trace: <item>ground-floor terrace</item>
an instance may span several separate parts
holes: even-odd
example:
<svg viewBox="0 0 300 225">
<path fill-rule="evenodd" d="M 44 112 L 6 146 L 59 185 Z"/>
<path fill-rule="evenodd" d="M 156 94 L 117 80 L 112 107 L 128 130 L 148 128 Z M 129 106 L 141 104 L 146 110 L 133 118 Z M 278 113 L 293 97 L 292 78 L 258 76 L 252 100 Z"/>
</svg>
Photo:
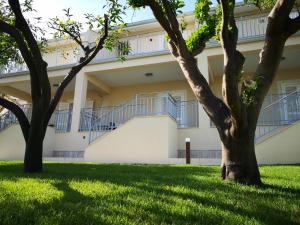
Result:
<svg viewBox="0 0 300 225">
<path fill-rule="evenodd" d="M 191 151 L 192 163 L 205 164 L 220 164 L 221 149 L 217 131 L 199 104 L 176 62 L 168 54 L 157 57 L 147 57 L 140 59 L 130 59 L 123 63 L 119 62 L 109 62 L 90 66 L 79 74 L 76 78 L 67 88 L 50 122 L 44 144 L 44 155 L 45 159 L 91 161 L 109 163 L 185 163 L 185 141 L 188 137 L 191 141 Z M 258 160 L 260 164 L 279 163 L 300 163 L 299 149 L 300 143 L 297 135 L 300 130 L 300 123 L 296 123 L 300 118 L 300 67 L 298 60 L 300 56 L 300 45 L 287 46 L 276 79 L 273 84 L 263 106 L 258 125 L 256 137 L 256 148 Z M 21 132 L 13 115 L 8 112 L 1 115 L 0 128 L 0 159 L 22 159 L 24 152 L 24 143 Z M 221 52 L 213 48 L 198 58 L 199 67 L 205 76 L 216 95 L 221 96 L 222 69 L 223 59 Z M 24 108 L 30 117 L 30 88 L 28 78 L 24 76 L 8 77 L 6 83 L 1 83 L 1 91 L 29 102 Z M 246 45 L 244 52 L 247 58 L 244 70 L 245 76 L 253 74 L 258 58 L 258 50 L 254 50 Z M 57 88 L 67 70 L 62 69 L 49 72 L 53 91 Z"/>
</svg>

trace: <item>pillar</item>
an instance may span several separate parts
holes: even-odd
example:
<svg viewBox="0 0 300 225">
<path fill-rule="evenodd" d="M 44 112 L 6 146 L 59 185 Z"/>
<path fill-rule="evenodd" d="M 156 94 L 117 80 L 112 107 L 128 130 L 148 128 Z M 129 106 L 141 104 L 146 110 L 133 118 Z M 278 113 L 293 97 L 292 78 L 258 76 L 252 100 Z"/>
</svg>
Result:
<svg viewBox="0 0 300 225">
<path fill-rule="evenodd" d="M 81 109 L 85 107 L 86 98 L 87 92 L 87 86 L 88 82 L 86 74 L 83 72 L 79 72 L 76 77 L 74 95 L 73 106 L 72 119 L 71 128 L 71 132 L 75 133 L 79 131 L 80 115 Z"/>
<path fill-rule="evenodd" d="M 198 67 L 201 72 L 206 79 L 209 84 L 209 74 L 208 59 L 207 55 L 203 53 L 201 53 L 198 57 L 197 59 L 198 63 Z M 205 127 L 206 128 L 210 127 L 210 120 L 206 113 L 203 109 L 202 105 L 199 103 L 198 102 L 199 106 L 199 127 L 201 128 Z"/>
</svg>

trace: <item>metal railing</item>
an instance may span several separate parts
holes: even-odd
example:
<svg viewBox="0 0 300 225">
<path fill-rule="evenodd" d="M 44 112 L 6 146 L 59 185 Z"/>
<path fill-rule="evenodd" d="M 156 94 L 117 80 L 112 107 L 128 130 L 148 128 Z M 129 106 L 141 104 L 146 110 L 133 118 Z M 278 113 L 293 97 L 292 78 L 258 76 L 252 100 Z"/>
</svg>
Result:
<svg viewBox="0 0 300 225">
<path fill-rule="evenodd" d="M 176 123 L 177 121 L 178 128 L 194 128 L 199 126 L 198 109 L 198 102 L 195 100 L 191 101 L 176 101 Z M 109 112 L 118 107 L 119 106 L 112 106 L 108 107 L 101 107 L 93 109 L 91 108 L 85 108 L 81 110 L 80 125 L 79 130 L 80 132 L 89 131 L 91 126 L 92 126 L 92 121 L 94 121 L 98 119 Z"/>
<path fill-rule="evenodd" d="M 94 121 L 99 118 L 116 108 L 118 106 L 106 106 L 108 107 L 90 108 L 85 108 L 81 109 L 80 122 L 79 130 L 80 132 L 89 131 L 92 123 L 92 121 Z"/>
<path fill-rule="evenodd" d="M 54 124 L 55 132 L 58 133 L 63 133 L 70 132 L 72 119 L 72 111 L 68 110 L 58 110 L 53 113 L 54 118 Z"/>
<path fill-rule="evenodd" d="M 139 94 L 130 99 L 129 101 L 115 108 L 111 111 L 92 122 L 89 137 L 89 144 L 95 140 L 105 134 L 117 128 L 131 119 L 138 116 L 168 115 L 176 120 L 176 102 L 171 95 L 167 94 L 159 94 L 156 93 L 152 94 Z"/>
<path fill-rule="evenodd" d="M 258 141 L 271 134 L 277 130 L 294 123 L 300 119 L 300 92 L 295 91 L 289 94 L 271 94 L 266 96 L 258 119 L 255 136 L 255 140 Z M 215 125 L 210 120 L 210 127 L 215 128 Z"/>
<path fill-rule="evenodd" d="M 265 136 L 270 134 L 278 129 L 282 128 L 284 126 L 292 124 L 300 119 L 300 92 L 296 91 L 286 95 L 277 95 L 272 96 L 273 100 L 275 96 L 275 100 L 274 100 L 268 105 L 262 108 L 259 116 L 258 123 L 256 130 L 256 140 L 259 140 Z"/>
<path fill-rule="evenodd" d="M 195 100 L 193 101 L 177 101 L 176 104 L 176 121 L 179 129 L 180 128 L 195 128 L 199 126 L 199 114 L 198 107 L 199 103 Z"/>
<path fill-rule="evenodd" d="M 0 131 L 4 130 L 5 129 L 10 126 L 10 125 L 18 123 L 17 122 L 17 120 L 14 114 L 9 111 L 0 116 Z"/>
<path fill-rule="evenodd" d="M 55 111 L 50 119 L 49 123 L 48 124 L 49 126 L 53 126 L 55 128 L 56 132 L 69 132 L 71 127 L 72 113 L 72 112 L 67 110 L 64 110 L 60 111 Z M 0 116 L 0 132 L 4 130 L 8 127 L 14 124 L 18 124 L 18 119 L 16 117 L 11 111 L 8 111 L 1 115 Z M 32 111 L 31 105 L 21 105 L 20 107 L 22 108 L 29 121 L 31 121 Z"/>
<path fill-rule="evenodd" d="M 238 41 L 248 41 L 253 40 L 264 37 L 265 35 L 268 21 L 267 14 L 262 15 L 248 16 L 236 17 L 236 23 L 238 30 Z M 210 40 L 207 44 L 208 48 L 210 46 L 215 46 L 220 44 L 218 42 L 214 40 Z M 298 12 L 291 12 L 290 14 L 290 18 L 294 18 L 298 16 Z"/>
<path fill-rule="evenodd" d="M 0 132 L 4 130 L 8 127 L 14 124 L 18 123 L 18 121 L 16 117 L 11 111 L 8 111 L 1 115 L 0 116 Z M 31 109 L 30 105 L 19 105 L 25 113 L 29 121 L 31 118 Z"/>
</svg>

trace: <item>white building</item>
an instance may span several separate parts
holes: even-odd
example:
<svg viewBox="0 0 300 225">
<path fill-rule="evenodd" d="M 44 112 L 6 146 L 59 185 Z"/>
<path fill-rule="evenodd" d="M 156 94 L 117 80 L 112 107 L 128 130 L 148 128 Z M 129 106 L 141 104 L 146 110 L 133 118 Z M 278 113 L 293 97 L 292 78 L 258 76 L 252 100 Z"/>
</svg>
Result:
<svg viewBox="0 0 300 225">
<path fill-rule="evenodd" d="M 184 163 L 185 138 L 191 138 L 192 163 L 219 164 L 221 155 L 220 143 L 216 129 L 211 124 L 209 119 L 195 98 L 180 69 L 166 46 L 163 30 L 155 20 L 148 20 L 129 24 L 129 33 L 120 40 L 130 45 L 131 49 L 125 62 L 121 62 L 116 59 L 120 50 L 102 50 L 92 62 L 82 70 L 66 89 L 49 127 L 45 138 L 44 157 L 50 159 L 75 161 L 80 160 L 101 162 L 136 163 Z M 278 73 L 263 107 L 257 130 L 256 151 L 259 163 L 300 163 L 300 141 L 298 137 L 300 130 L 300 76 L 300 37 L 298 32 L 287 41 L 282 61 Z M 253 7 L 240 6 L 235 9 L 239 31 L 239 42 L 238 49 L 246 56 L 245 73 L 252 73 L 258 61 L 258 54 L 263 45 L 267 16 Z M 54 39 L 50 44 L 51 52 L 43 55 L 49 66 L 49 75 L 53 92 L 79 56 L 73 54 L 73 43 Z M 23 159 L 25 146 L 19 126 L 11 113 L 7 113 L 1 116 L 0 125 L 0 160 Z M 12 64 L 0 70 L 0 91 L 26 101 L 30 104 L 30 83 L 28 71 L 23 65 Z M 211 41 L 198 59 L 200 69 L 217 95 L 221 96 L 221 78 L 223 71 L 223 52 L 218 43 Z M 185 17 L 188 25 L 185 35 L 189 34 L 196 25 L 193 15 L 189 14 Z M 94 41 L 97 33 L 88 32 L 83 35 L 86 42 Z M 65 59 L 60 55 L 63 51 L 69 53 Z M 30 106 L 24 106 L 24 110 L 30 111 Z"/>
</svg>

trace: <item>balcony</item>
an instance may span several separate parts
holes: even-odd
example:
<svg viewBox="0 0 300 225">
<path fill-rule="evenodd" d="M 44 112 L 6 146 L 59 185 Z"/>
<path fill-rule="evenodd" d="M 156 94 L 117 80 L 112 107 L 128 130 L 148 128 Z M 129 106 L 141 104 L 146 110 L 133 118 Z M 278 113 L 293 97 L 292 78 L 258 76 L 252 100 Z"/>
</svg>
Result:
<svg viewBox="0 0 300 225">
<path fill-rule="evenodd" d="M 122 53 L 126 55 L 128 59 L 152 55 L 167 54 L 169 53 L 165 40 L 164 32 L 156 32 L 147 34 L 132 36 L 120 40 L 121 43 L 130 45 L 130 52 L 124 52 L 122 45 L 117 49 L 111 51 L 104 49 L 100 52 L 92 62 L 93 64 L 110 61 L 114 61 Z M 264 37 L 267 24 L 267 15 L 262 15 L 256 16 L 239 17 L 235 19 L 239 30 L 239 42 L 245 42 L 258 40 Z M 78 61 L 79 55 L 73 55 L 73 49 L 67 49 L 68 57 L 64 59 L 61 55 L 61 49 L 57 49 L 57 50 L 44 56 L 49 65 L 49 70 L 53 69 L 69 67 Z M 7 66 L 0 68 L 0 78 L 11 76 L 28 71 L 26 65 L 14 63 L 9 63 Z M 212 40 L 207 43 L 208 48 L 219 46 L 218 42 Z M 290 16 L 292 18 L 297 16 L 297 12 L 292 12 Z M 185 38 L 192 30 L 188 30 L 184 32 Z"/>
</svg>

